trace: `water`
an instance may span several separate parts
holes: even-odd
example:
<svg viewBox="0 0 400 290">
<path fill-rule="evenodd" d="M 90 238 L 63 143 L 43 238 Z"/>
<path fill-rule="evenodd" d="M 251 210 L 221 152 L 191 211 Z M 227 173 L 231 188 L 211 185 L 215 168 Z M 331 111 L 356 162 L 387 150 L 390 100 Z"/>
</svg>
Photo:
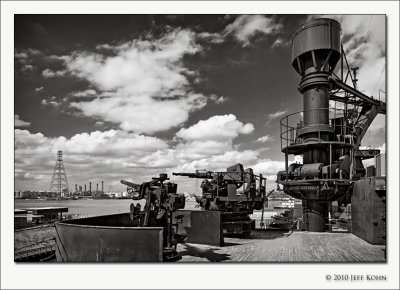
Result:
<svg viewBox="0 0 400 290">
<path fill-rule="evenodd" d="M 94 199 L 92 200 L 15 200 L 15 209 L 20 209 L 34 207 L 68 207 L 68 213 L 64 213 L 63 215 L 69 215 L 83 217 L 88 217 L 124 213 L 128 213 L 130 210 L 130 204 L 139 202 L 143 207 L 145 200 L 138 201 L 134 201 L 130 199 Z M 264 219 L 269 219 L 278 212 L 283 210 L 274 210 L 272 206 L 278 205 L 281 201 L 270 201 L 268 208 L 265 208 Z M 196 202 L 188 197 L 185 204 L 185 209 L 198 209 L 200 208 L 195 208 Z M 261 211 L 255 211 L 251 218 L 259 221 L 261 218 Z"/>
<path fill-rule="evenodd" d="M 130 204 L 133 201 L 129 199 L 102 200 L 101 199 L 97 200 L 40 200 L 15 200 L 15 209 L 18 209 L 34 207 L 68 207 L 68 213 L 63 214 L 81 215 L 82 217 L 86 217 L 103 215 L 123 213 L 129 212 Z"/>
<path fill-rule="evenodd" d="M 130 199 L 100 199 L 96 200 L 95 199 L 91 200 L 15 200 L 15 209 L 19 209 L 35 207 L 68 207 L 68 213 L 64 213 L 63 215 L 78 215 L 82 217 L 87 217 L 104 215 L 124 213 L 128 213 L 130 210 L 130 204 L 132 203 L 136 204 L 138 202 L 143 206 L 145 201 L 143 200 L 139 201 L 134 201 Z M 196 203 L 191 201 L 187 199 L 185 208 L 193 209 Z"/>
</svg>

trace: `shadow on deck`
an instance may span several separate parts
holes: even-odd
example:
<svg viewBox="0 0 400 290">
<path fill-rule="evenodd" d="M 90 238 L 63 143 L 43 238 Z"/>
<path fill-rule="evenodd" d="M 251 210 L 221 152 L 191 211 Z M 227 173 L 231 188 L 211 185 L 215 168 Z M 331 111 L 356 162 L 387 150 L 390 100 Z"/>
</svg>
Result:
<svg viewBox="0 0 400 290">
<path fill-rule="evenodd" d="M 211 262 L 218 262 L 225 261 L 230 259 L 230 255 L 228 254 L 220 254 L 215 252 L 216 250 L 220 250 L 220 248 L 202 248 L 194 246 L 187 244 L 183 244 L 184 250 L 179 253 L 183 256 L 188 256 L 200 258 L 204 258 Z"/>
</svg>

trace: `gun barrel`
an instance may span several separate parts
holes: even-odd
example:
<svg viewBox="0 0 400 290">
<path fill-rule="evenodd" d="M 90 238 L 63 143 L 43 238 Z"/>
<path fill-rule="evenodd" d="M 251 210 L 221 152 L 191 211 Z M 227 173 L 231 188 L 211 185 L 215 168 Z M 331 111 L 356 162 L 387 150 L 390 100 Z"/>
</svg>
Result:
<svg viewBox="0 0 400 290">
<path fill-rule="evenodd" d="M 141 185 L 137 184 L 127 181 L 123 180 L 119 181 L 123 184 L 133 188 L 141 187 L 139 186 Z"/>
<path fill-rule="evenodd" d="M 172 175 L 177 176 L 185 176 L 191 178 L 212 178 L 212 176 L 211 172 L 203 172 L 189 173 L 181 172 L 179 173 L 173 172 Z"/>
</svg>

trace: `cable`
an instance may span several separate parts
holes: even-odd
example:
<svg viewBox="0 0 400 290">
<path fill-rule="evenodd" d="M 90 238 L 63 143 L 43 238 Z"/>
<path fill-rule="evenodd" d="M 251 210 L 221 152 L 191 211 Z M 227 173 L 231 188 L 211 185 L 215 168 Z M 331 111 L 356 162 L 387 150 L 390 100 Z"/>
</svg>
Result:
<svg viewBox="0 0 400 290">
<path fill-rule="evenodd" d="M 386 63 L 385 63 L 379 77 L 377 82 L 373 90 L 371 91 L 373 92 L 372 95 L 373 97 L 376 91 L 377 85 L 378 85 L 381 78 L 385 69 L 386 65 Z"/>
<path fill-rule="evenodd" d="M 361 58 L 364 52 L 366 44 L 370 30 L 370 28 L 372 20 L 373 15 L 371 15 L 367 31 L 364 41 L 363 46 L 361 50 L 360 57 Z M 358 68 L 361 62 L 361 59 L 360 58 L 358 65 L 357 64 Z"/>
</svg>

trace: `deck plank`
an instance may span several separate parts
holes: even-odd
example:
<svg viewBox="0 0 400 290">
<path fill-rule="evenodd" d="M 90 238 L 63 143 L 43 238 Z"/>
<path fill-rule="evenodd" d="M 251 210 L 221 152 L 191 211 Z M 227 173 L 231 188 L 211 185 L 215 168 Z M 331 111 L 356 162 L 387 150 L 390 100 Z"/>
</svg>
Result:
<svg viewBox="0 0 400 290">
<path fill-rule="evenodd" d="M 178 249 L 183 255 L 181 262 L 205 262 L 210 261 L 233 262 L 385 262 L 383 246 L 372 245 L 350 233 L 323 233 L 301 232 L 295 232 L 288 236 L 283 236 L 272 239 L 264 239 L 261 237 L 246 239 L 230 238 L 225 238 L 226 247 L 221 247 L 193 244 L 178 245 Z"/>
</svg>

